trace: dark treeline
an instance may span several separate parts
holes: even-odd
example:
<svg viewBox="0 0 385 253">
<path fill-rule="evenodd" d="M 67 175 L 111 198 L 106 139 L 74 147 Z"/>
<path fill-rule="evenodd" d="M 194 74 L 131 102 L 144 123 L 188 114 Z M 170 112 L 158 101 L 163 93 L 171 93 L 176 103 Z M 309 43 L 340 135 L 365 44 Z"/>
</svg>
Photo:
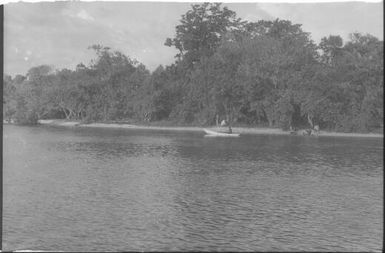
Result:
<svg viewBox="0 0 385 253">
<path fill-rule="evenodd" d="M 11 119 L 19 123 L 35 123 L 38 119 L 51 118 L 63 118 L 88 122 L 99 121 L 135 120 L 141 122 L 168 121 L 174 124 L 214 125 L 218 117 L 240 125 L 280 127 L 286 129 L 292 127 L 311 127 L 316 124 L 322 129 L 349 132 L 369 132 L 383 127 L 383 42 L 368 34 L 353 33 L 345 44 L 339 35 L 324 37 L 318 45 L 311 40 L 308 33 L 301 30 L 301 25 L 285 20 L 246 22 L 236 17 L 236 13 L 216 3 L 193 4 L 177 26 L 175 38 L 166 38 L 165 45 L 179 50 L 174 64 L 165 67 L 161 66 L 151 73 L 141 64 L 121 53 L 99 45 L 90 46 L 96 53 L 96 58 L 87 66 L 80 64 L 73 70 L 65 69 L 57 70 L 45 65 L 31 68 L 25 76 L 4 77 L 4 102 L 3 111 L 4 119 Z"/>
</svg>

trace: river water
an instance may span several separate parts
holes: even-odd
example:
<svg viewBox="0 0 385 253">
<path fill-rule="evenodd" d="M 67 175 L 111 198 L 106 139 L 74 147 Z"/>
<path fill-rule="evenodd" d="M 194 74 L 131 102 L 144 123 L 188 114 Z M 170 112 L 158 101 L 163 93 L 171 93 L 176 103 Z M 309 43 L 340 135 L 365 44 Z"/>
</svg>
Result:
<svg viewBox="0 0 385 253">
<path fill-rule="evenodd" d="M 23 127 L 5 125 L 3 135 L 3 250 L 121 251 L 370 251 L 381 251 L 383 234 L 383 139 L 253 135 L 245 135 L 238 138 L 203 138 L 204 133 L 119 129 L 101 129 L 46 127 Z"/>
</svg>

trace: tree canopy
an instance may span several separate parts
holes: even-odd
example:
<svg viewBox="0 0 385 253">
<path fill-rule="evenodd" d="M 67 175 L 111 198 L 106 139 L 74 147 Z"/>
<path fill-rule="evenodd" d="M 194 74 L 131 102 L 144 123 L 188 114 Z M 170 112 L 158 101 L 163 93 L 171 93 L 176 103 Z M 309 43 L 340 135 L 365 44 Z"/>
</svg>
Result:
<svg viewBox="0 0 385 253">
<path fill-rule="evenodd" d="M 47 65 L 33 67 L 25 75 L 5 76 L 3 82 L 4 97 L 3 104 L 4 119 L 12 119 L 20 123 L 32 123 L 44 118 L 61 118 L 88 121 L 134 120 L 142 122 L 159 121 L 169 121 L 177 124 L 214 125 L 217 117 L 228 120 L 233 124 L 278 127 L 285 129 L 291 127 L 310 127 L 317 125 L 324 129 L 349 132 L 365 132 L 383 128 L 383 42 L 369 34 L 353 33 L 346 42 L 338 35 L 330 35 L 321 39 L 318 45 L 311 40 L 309 33 L 303 31 L 300 24 L 294 24 L 288 20 L 281 20 L 249 22 L 237 18 L 236 13 L 218 3 L 193 4 L 190 10 L 182 16 L 174 38 L 167 38 L 165 44 L 179 49 L 175 63 L 168 66 L 160 66 L 151 73 L 144 65 L 122 53 L 101 45 L 92 45 L 88 48 L 94 51 L 96 58 L 86 65 L 80 62 L 74 70 L 65 69 L 57 70 Z"/>
</svg>

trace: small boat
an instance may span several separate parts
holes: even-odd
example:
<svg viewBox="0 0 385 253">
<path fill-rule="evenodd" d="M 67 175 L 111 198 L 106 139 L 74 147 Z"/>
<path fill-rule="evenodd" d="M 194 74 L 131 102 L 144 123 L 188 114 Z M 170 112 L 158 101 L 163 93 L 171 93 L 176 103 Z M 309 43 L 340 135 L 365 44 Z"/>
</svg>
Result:
<svg viewBox="0 0 385 253">
<path fill-rule="evenodd" d="M 206 134 L 205 137 L 238 137 L 241 135 L 238 133 L 229 133 L 216 131 L 205 129 L 203 129 Z"/>
</svg>

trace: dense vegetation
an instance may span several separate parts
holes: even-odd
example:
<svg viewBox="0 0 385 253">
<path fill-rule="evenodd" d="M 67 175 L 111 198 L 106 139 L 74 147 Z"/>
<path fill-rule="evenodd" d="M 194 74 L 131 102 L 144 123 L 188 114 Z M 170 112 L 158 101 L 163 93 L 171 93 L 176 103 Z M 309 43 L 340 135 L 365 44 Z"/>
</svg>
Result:
<svg viewBox="0 0 385 253">
<path fill-rule="evenodd" d="M 323 129 L 350 132 L 366 132 L 383 127 L 383 42 L 368 34 L 353 33 L 345 44 L 340 36 L 324 37 L 319 44 L 315 44 L 299 25 L 286 20 L 247 22 L 237 18 L 236 13 L 216 3 L 205 3 L 200 5 L 196 4 L 182 17 L 181 22 L 176 28 L 175 38 L 166 39 L 165 45 L 179 49 L 174 65 L 160 66 L 151 73 L 140 63 L 121 53 L 99 45 L 90 46 L 96 53 L 96 58 L 87 66 L 80 64 L 73 70 L 65 69 L 57 70 L 45 65 L 31 68 L 25 76 L 4 77 L 4 119 L 12 119 L 19 123 L 32 123 L 45 118 L 61 118 L 86 121 L 136 120 L 141 122 L 168 121 L 178 124 L 209 125 L 215 124 L 218 115 L 220 119 L 226 118 L 234 124 L 280 127 L 286 130 L 289 126 L 307 127 L 317 124 Z"/>
</svg>

